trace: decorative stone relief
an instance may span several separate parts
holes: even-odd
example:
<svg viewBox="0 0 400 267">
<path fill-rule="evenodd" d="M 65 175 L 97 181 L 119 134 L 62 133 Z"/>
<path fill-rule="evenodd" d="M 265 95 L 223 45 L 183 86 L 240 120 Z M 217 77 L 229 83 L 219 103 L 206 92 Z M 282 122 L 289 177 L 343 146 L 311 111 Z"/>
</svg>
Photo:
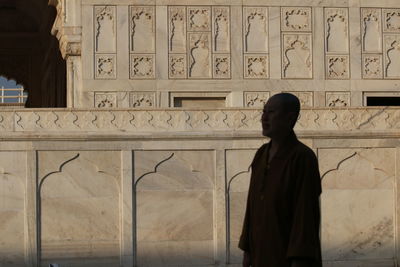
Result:
<svg viewBox="0 0 400 267">
<path fill-rule="evenodd" d="M 130 95 L 130 106 L 134 108 L 138 108 L 155 107 L 156 105 L 156 97 L 155 92 L 132 92 Z"/>
<path fill-rule="evenodd" d="M 130 29 L 131 43 L 131 52 L 136 53 L 154 53 L 155 51 L 155 6 L 132 6 L 131 9 Z"/>
<path fill-rule="evenodd" d="M 190 78 L 211 78 L 211 42 L 211 38 L 210 34 L 204 33 L 189 33 L 189 48 L 190 52 L 189 57 L 189 74 L 188 72 Z"/>
<path fill-rule="evenodd" d="M 169 72 L 169 78 L 178 79 L 180 78 L 185 79 L 187 76 L 186 69 L 187 71 L 187 64 L 186 55 L 184 54 L 171 54 L 173 55 L 169 55 L 169 67 L 170 65 Z"/>
<path fill-rule="evenodd" d="M 95 14 L 94 22 L 95 28 L 95 49 L 96 53 L 114 53 L 116 50 L 116 6 L 94 6 Z"/>
<path fill-rule="evenodd" d="M 387 78 L 400 78 L 400 35 L 396 35 L 392 34 L 394 35 L 385 35 L 384 38 L 384 42 L 385 60 L 384 64 L 385 76 Z"/>
<path fill-rule="evenodd" d="M 244 58 L 244 78 L 257 79 L 264 78 L 268 78 L 268 72 L 269 74 L 268 67 L 268 57 L 267 55 L 261 56 L 263 55 L 245 55 Z"/>
<path fill-rule="evenodd" d="M 269 98 L 270 97 L 270 93 L 268 92 L 245 92 L 244 95 L 245 103 L 245 107 L 264 107 L 264 106 Z"/>
<path fill-rule="evenodd" d="M 213 77 L 216 78 L 222 78 L 220 79 L 226 78 L 230 78 L 230 55 L 229 55 L 218 54 L 214 55 L 214 61 L 213 59 L 214 65 L 213 69 L 214 69 Z"/>
<path fill-rule="evenodd" d="M 312 78 L 312 41 L 311 34 L 283 34 L 283 47 L 282 72 L 284 78 Z"/>
<path fill-rule="evenodd" d="M 202 7 L 198 6 L 200 7 L 188 7 L 188 21 L 187 23 L 188 27 L 188 31 L 211 31 L 211 8 L 209 7 Z"/>
<path fill-rule="evenodd" d="M 349 77 L 349 57 L 340 55 L 339 56 L 335 56 L 331 55 L 333 56 L 327 56 L 327 63 L 326 61 L 327 67 L 327 71 L 326 75 L 328 79 L 348 79 Z"/>
<path fill-rule="evenodd" d="M 181 6 L 173 6 L 168 8 L 169 16 L 169 51 L 173 53 L 186 53 L 186 8 Z"/>
<path fill-rule="evenodd" d="M 155 77 L 155 64 L 154 55 L 150 54 L 151 55 L 138 55 L 135 54 L 131 55 L 131 65 L 130 69 L 131 69 L 130 75 L 131 79 L 154 79 Z"/>
<path fill-rule="evenodd" d="M 168 6 L 168 22 L 169 28 L 168 32 L 169 48 L 169 79 L 226 79 L 230 78 L 230 13 L 230 8 L 227 6 Z"/>
<path fill-rule="evenodd" d="M 97 92 L 99 93 L 95 93 L 95 101 L 94 106 L 97 108 L 116 108 L 117 106 L 117 94 L 115 93 L 109 93 Z"/>
<path fill-rule="evenodd" d="M 311 31 L 312 29 L 312 23 L 311 8 L 307 7 L 282 7 L 281 10 L 281 27 L 282 31 Z"/>
<path fill-rule="evenodd" d="M 400 9 L 385 9 L 383 10 L 384 28 L 384 32 L 400 33 Z"/>
<path fill-rule="evenodd" d="M 213 18 L 213 48 L 215 52 L 230 53 L 230 20 L 229 7 L 213 7 L 212 10 L 213 10 L 212 14 Z"/>
<path fill-rule="evenodd" d="M 268 53 L 268 7 L 243 7 L 243 23 L 244 31 L 243 29 L 244 39 L 244 53 Z"/>
<path fill-rule="evenodd" d="M 382 78 L 382 55 L 378 54 L 364 54 L 363 57 L 363 65 L 362 63 L 363 69 L 363 78 L 370 79 L 378 79 Z"/>
<path fill-rule="evenodd" d="M 326 92 L 326 106 L 329 107 L 349 107 L 350 105 L 350 92 Z"/>
<path fill-rule="evenodd" d="M 371 52 L 373 53 L 382 52 L 382 40 L 381 13 L 381 9 L 375 8 L 362 8 L 361 11 L 362 19 L 361 23 L 362 27 L 362 46 L 363 52 Z"/>
<path fill-rule="evenodd" d="M 349 40 L 348 37 L 348 8 L 325 8 L 325 20 L 326 26 L 325 30 L 326 42 L 326 52 L 329 53 L 331 52 L 336 53 L 348 53 Z"/>
<path fill-rule="evenodd" d="M 290 93 L 298 97 L 301 105 L 301 107 L 313 107 L 313 92 L 302 92 L 292 91 L 288 93 Z"/>
<path fill-rule="evenodd" d="M 97 54 L 95 57 L 96 65 L 95 78 L 98 79 L 116 79 L 116 55 L 108 54 L 110 55 L 102 54 Z"/>
</svg>

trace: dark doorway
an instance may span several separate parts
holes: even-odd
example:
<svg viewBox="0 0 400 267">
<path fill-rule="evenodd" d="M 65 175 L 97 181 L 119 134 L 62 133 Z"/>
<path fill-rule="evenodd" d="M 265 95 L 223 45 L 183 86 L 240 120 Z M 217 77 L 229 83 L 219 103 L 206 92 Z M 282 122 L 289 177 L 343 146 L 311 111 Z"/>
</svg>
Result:
<svg viewBox="0 0 400 267">
<path fill-rule="evenodd" d="M 377 97 L 373 96 L 375 97 L 367 97 L 367 106 L 400 106 L 400 97 L 396 97 L 390 96 L 392 97 L 387 97 L 381 96 Z"/>
</svg>

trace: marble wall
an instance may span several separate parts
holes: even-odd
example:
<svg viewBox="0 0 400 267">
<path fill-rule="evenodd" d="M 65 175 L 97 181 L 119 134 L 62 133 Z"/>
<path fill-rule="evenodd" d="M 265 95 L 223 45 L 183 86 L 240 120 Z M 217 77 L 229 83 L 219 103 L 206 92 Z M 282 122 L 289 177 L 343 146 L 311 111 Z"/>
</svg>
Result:
<svg viewBox="0 0 400 267">
<path fill-rule="evenodd" d="M 63 267 L 124 266 L 240 266 L 242 252 L 237 247 L 244 215 L 250 172 L 249 166 L 257 148 L 268 140 L 260 136 L 259 110 L 245 109 L 199 110 L 129 110 L 50 110 L 23 109 L 19 110 L 4 110 L 0 115 L 0 131 L 3 137 L 0 147 L 0 234 L 0 267 L 28 266 L 33 267 L 57 263 Z M 322 224 L 321 232 L 324 266 L 334 267 L 373 266 L 394 266 L 399 258 L 398 244 L 399 240 L 399 175 L 398 170 L 400 147 L 398 139 L 400 127 L 400 108 L 303 109 L 295 130 L 301 140 L 315 151 L 319 159 L 323 190 L 321 198 Z M 172 120 L 181 116 L 180 122 Z"/>
</svg>

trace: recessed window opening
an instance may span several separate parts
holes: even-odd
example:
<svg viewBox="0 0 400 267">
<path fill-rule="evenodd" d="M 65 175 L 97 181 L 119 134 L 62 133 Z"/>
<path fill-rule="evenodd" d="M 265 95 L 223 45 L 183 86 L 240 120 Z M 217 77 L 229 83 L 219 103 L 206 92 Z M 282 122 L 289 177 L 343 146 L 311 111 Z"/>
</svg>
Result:
<svg viewBox="0 0 400 267">
<path fill-rule="evenodd" d="M 24 87 L 16 82 L 15 80 L 9 80 L 4 77 L 0 77 L 0 106 L 24 106 L 26 102 L 28 97 L 28 93 L 24 91 Z"/>
<path fill-rule="evenodd" d="M 174 107 L 193 108 L 222 108 L 226 106 L 226 98 L 224 97 L 174 97 Z"/>
<path fill-rule="evenodd" d="M 400 106 L 400 96 L 392 96 L 388 97 L 384 96 L 367 96 L 367 106 Z"/>
</svg>

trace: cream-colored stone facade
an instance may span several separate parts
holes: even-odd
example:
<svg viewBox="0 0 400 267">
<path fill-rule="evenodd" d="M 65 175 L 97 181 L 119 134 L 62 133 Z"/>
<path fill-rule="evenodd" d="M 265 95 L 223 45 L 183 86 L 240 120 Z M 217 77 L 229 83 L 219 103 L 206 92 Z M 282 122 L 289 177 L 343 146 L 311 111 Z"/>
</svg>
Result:
<svg viewBox="0 0 400 267">
<path fill-rule="evenodd" d="M 66 61 L 67 85 L 67 109 L 1 109 L 0 114 L 0 267 L 41 266 L 56 262 L 60 267 L 173 266 L 241 266 L 241 253 L 237 247 L 246 200 L 250 171 L 249 166 L 256 149 L 267 140 L 261 136 L 260 109 L 269 97 L 280 92 L 292 92 L 300 98 L 303 109 L 295 130 L 301 140 L 314 149 L 319 159 L 323 188 L 321 200 L 322 222 L 321 232 L 324 266 L 333 267 L 376 266 L 384 267 L 397 266 L 400 257 L 399 208 L 400 108 L 366 107 L 366 98 L 373 96 L 397 96 L 400 85 L 400 3 L 396 0 L 267 0 L 53 0 L 49 3 L 58 9 L 52 32 L 58 39 L 62 55 Z"/>
</svg>

